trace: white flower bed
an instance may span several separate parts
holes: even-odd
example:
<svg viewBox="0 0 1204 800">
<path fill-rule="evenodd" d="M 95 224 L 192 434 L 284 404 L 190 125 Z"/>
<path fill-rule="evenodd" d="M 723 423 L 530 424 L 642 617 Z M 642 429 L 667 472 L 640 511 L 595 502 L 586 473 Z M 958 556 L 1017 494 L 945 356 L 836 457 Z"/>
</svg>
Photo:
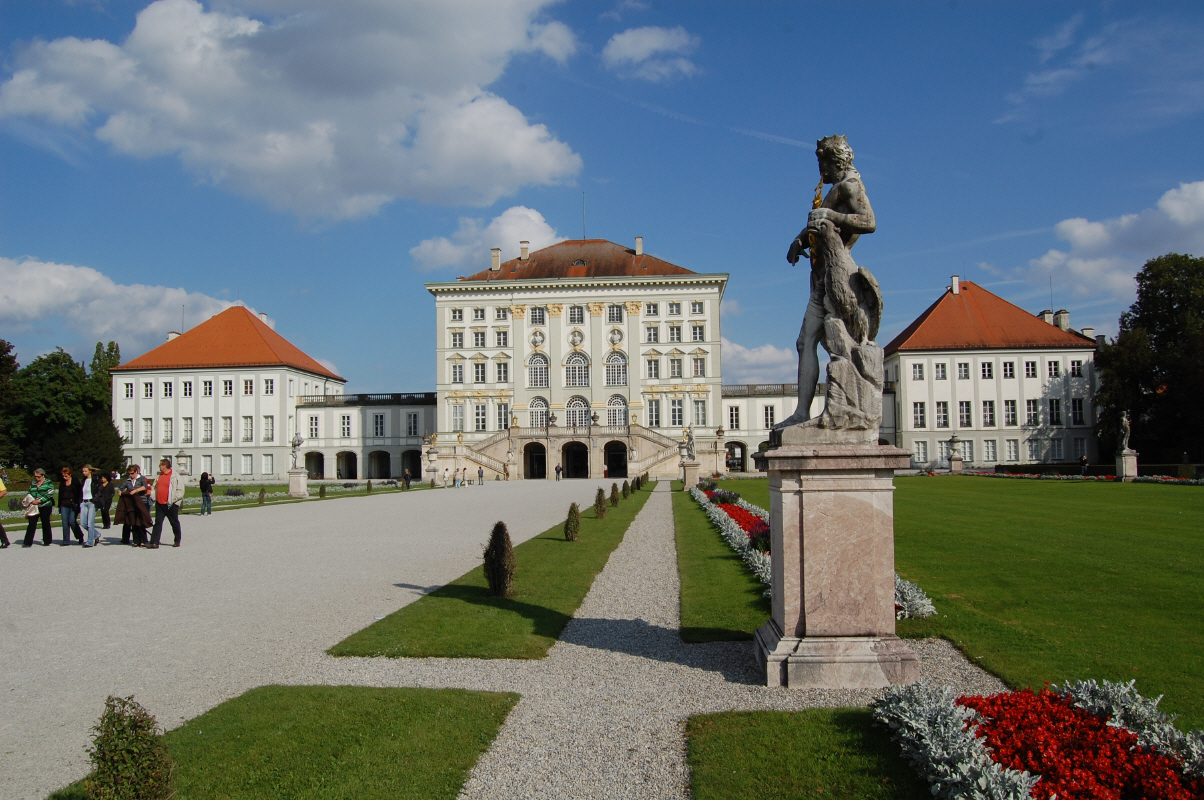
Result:
<svg viewBox="0 0 1204 800">
<path fill-rule="evenodd" d="M 895 579 L 895 603 L 897 607 L 896 619 L 919 618 L 926 618 L 936 614 L 936 610 L 931 600 L 919 586 L 902 578 L 896 572 Z"/>
</svg>

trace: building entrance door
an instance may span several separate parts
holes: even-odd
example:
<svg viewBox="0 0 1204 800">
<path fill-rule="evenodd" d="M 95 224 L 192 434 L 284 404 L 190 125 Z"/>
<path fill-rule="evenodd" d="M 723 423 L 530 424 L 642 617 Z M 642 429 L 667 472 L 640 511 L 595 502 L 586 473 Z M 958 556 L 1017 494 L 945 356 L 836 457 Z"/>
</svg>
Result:
<svg viewBox="0 0 1204 800">
<path fill-rule="evenodd" d="M 563 458 L 564 476 L 569 479 L 578 478 L 589 478 L 589 451 L 587 446 L 580 442 L 571 442 L 563 446 Z"/>
<path fill-rule="evenodd" d="M 546 451 L 544 445 L 537 443 L 528 443 L 524 449 L 524 479 L 543 479 L 547 478 Z"/>
<path fill-rule="evenodd" d="M 606 444 L 604 452 L 607 469 L 607 478 L 628 478 L 627 463 L 627 445 L 622 442 L 614 441 Z"/>
</svg>

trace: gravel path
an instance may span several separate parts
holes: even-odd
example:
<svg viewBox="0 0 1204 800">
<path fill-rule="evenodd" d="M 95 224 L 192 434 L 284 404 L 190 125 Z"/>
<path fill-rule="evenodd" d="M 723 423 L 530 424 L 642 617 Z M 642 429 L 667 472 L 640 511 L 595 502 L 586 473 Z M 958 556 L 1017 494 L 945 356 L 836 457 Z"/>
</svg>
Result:
<svg viewBox="0 0 1204 800">
<path fill-rule="evenodd" d="M 205 636 L 170 635 L 172 615 L 150 603 L 105 596 L 100 608 L 141 608 L 139 619 L 167 621 L 155 631 L 170 640 L 158 649 L 144 637 L 141 646 L 153 651 L 116 690 L 136 693 L 171 726 L 253 686 L 267 683 L 447 687 L 516 692 L 523 696 L 464 786 L 462 798 L 688 798 L 684 722 L 690 715 L 718 711 L 864 705 L 875 696 L 871 691 L 795 691 L 758 685 L 749 643 L 683 644 L 679 638 L 678 584 L 669 483 L 661 481 L 548 657 L 537 661 L 446 659 L 331 658 L 322 651 L 337 640 L 419 595 L 421 587 L 446 582 L 477 562 L 480 542 L 500 500 L 512 535 L 521 540 L 552 525 L 570 500 L 592 497 L 595 483 L 564 482 L 520 498 L 522 483 L 460 493 L 430 492 L 430 502 L 455 497 L 457 516 L 481 517 L 465 528 L 474 547 L 447 546 L 442 530 L 436 537 L 441 544 L 424 558 L 412 545 L 390 553 L 392 580 L 402 573 L 418 576 L 396 584 L 382 577 L 378 552 L 358 553 L 373 537 L 343 538 L 317 535 L 311 528 L 333 532 L 318 519 L 293 519 L 305 541 L 333 540 L 357 558 L 344 560 L 328 550 L 304 560 L 321 573 L 330 558 L 340 588 L 319 596 L 294 560 L 280 566 L 274 585 L 307 587 L 263 609 L 273 592 L 219 584 L 172 586 L 179 611 L 214 591 L 247 603 L 243 618 L 216 615 L 206 626 L 202 614 L 188 613 L 188 625 L 200 625 Z M 0 723 L 6 767 L 0 780 L 2 796 L 39 798 L 87 770 L 81 747 L 112 679 L 80 693 L 73 686 L 81 659 L 64 657 L 50 682 L 41 681 L 48 659 L 3 673 L 18 677 L 13 692 L 35 690 L 43 704 L 63 693 L 82 708 L 61 719 L 52 709 L 10 696 L 0 699 Z M 970 663 L 947 642 L 911 642 L 922 661 L 922 673 L 974 693 L 1002 690 L 1003 684 Z M 82 650 L 90 657 L 120 661 L 140 626 L 114 637 L 111 630 Z M 41 615 L 76 617 L 52 590 L 36 601 Z M 227 566 L 241 575 L 247 572 L 245 553 Z M 528 516 L 526 528 L 511 521 L 519 507 Z M 5 643 L 0 668 L 16 666 Z M 365 571 L 362 576 L 345 575 L 344 561 Z M 105 633 L 105 613 L 92 617 L 98 633 Z M 492 499 L 483 518 L 473 502 Z M 419 559 L 415 564 L 397 561 L 402 550 Z M 3 617 L 7 643 L 11 616 L 8 602 Z M 320 510 L 332 503 L 277 508 Z M 350 501 L 347 513 L 359 513 L 358 501 Z M 421 510 L 438 516 L 437 504 Z M 4 597 L 12 591 L 5 576 Z"/>
</svg>

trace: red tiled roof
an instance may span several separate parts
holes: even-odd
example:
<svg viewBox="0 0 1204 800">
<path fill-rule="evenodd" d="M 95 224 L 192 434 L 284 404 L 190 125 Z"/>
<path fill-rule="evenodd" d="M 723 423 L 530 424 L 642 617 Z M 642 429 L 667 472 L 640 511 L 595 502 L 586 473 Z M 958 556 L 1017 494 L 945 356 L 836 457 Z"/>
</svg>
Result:
<svg viewBox="0 0 1204 800">
<path fill-rule="evenodd" d="M 919 351 L 973 349 L 1080 347 L 1094 347 L 1095 341 L 1073 330 L 1065 331 L 968 281 L 960 281 L 959 293 L 955 295 L 950 289 L 885 347 L 887 355 L 899 350 Z"/>
<path fill-rule="evenodd" d="M 118 370 L 210 368 L 240 368 L 266 366 L 288 366 L 340 381 L 344 380 L 293 345 L 243 306 L 232 306 L 177 337 L 132 360 L 113 369 Z"/>
<path fill-rule="evenodd" d="M 499 271 L 486 270 L 457 279 L 461 281 L 490 281 L 569 278 L 616 277 L 654 275 L 688 275 L 697 273 L 647 254 L 636 255 L 634 250 L 604 239 L 566 240 L 532 252 L 526 262 L 516 259 L 502 263 Z"/>
</svg>

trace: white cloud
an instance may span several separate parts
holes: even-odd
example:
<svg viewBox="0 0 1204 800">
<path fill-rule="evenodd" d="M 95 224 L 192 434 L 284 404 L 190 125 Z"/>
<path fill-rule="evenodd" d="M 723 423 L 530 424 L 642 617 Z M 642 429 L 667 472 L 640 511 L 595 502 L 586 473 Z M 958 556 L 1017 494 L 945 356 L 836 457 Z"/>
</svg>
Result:
<svg viewBox="0 0 1204 800">
<path fill-rule="evenodd" d="M 796 351 L 777 347 L 768 343 L 757 347 L 749 348 L 723 338 L 721 342 L 722 350 L 723 375 L 725 383 L 794 383 L 797 379 L 798 356 Z"/>
<path fill-rule="evenodd" d="M 409 251 L 417 268 L 426 271 L 449 267 L 455 267 L 474 272 L 488 267 L 491 259 L 490 248 L 502 247 L 502 261 L 519 256 L 519 241 L 528 240 L 532 251 L 564 240 L 538 211 L 522 206 L 513 206 L 485 225 L 482 219 L 460 218 L 458 230 L 449 237 L 439 237 L 424 240 Z"/>
<path fill-rule="evenodd" d="M 743 309 L 738 300 L 734 299 L 726 299 L 722 300 L 720 310 L 722 316 L 737 316 L 743 314 Z"/>
<path fill-rule="evenodd" d="M 188 322 L 194 325 L 227 308 L 234 303 L 183 289 L 139 284 L 121 285 L 93 268 L 26 259 L 18 260 L 0 257 L 0 283 L 6 287 L 0 295 L 0 329 L 15 332 L 28 331 L 52 318 L 60 318 L 62 325 L 90 341 L 118 341 L 126 361 L 162 343 L 168 331 L 179 329 L 182 309 Z"/>
<path fill-rule="evenodd" d="M 1065 219 L 1054 227 L 1055 234 L 1070 245 L 1068 250 L 1052 249 L 1039 258 L 1030 261 L 1029 278 L 1037 283 L 1044 283 L 1051 274 L 1055 282 L 1080 297 L 1104 294 L 1123 300 L 1132 298 L 1135 291 L 1134 277 L 1146 259 L 1172 252 L 1204 254 L 1204 181 L 1180 184 L 1162 195 L 1156 207 L 1102 221 L 1091 221 L 1084 218 Z"/>
<path fill-rule="evenodd" d="M 666 28 L 654 26 L 646 26 L 626 30 L 611 37 L 602 51 L 602 59 L 605 66 L 625 77 L 633 77 L 655 82 L 691 76 L 697 73 L 698 67 L 686 57 L 700 44 L 699 38 L 689 33 L 682 27 Z"/>
<path fill-rule="evenodd" d="M 531 124 L 519 110 L 485 88 L 500 77 L 513 57 L 537 52 L 561 63 L 577 50 L 574 35 L 563 23 L 538 20 L 546 0 L 461 0 L 426 4 L 349 0 L 336 4 L 315 0 L 244 0 L 238 5 L 247 16 L 205 7 L 194 0 L 157 0 L 138 14 L 134 31 L 121 44 L 70 37 L 33 43 L 15 56 L 13 76 L 0 87 L 0 117 L 11 120 L 28 140 L 31 124 L 40 125 L 49 148 L 63 150 L 61 135 L 71 131 L 81 142 L 93 135 L 119 153 L 137 157 L 176 155 L 194 175 L 307 217 L 344 218 L 370 214 L 397 197 L 430 202 L 488 204 L 527 185 L 570 182 L 581 170 L 581 158 L 541 124 Z"/>
<path fill-rule="evenodd" d="M 328 359 L 320 358 L 315 358 L 316 361 L 331 372 L 337 375 L 343 375 L 339 371 L 335 363 Z"/>
</svg>

